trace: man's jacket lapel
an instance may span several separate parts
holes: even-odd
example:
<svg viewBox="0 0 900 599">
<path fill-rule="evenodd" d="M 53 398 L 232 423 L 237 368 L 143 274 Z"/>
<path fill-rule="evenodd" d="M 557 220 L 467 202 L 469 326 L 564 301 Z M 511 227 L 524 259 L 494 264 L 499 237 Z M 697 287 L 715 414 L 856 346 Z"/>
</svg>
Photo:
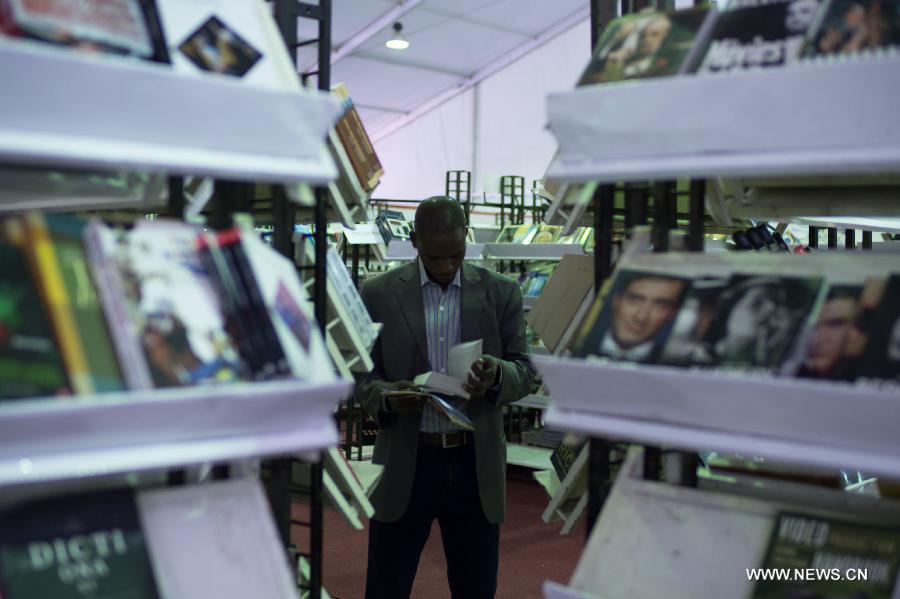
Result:
<svg viewBox="0 0 900 599">
<path fill-rule="evenodd" d="M 427 348 L 427 340 L 424 317 L 424 310 L 420 277 L 417 259 L 405 264 L 399 278 L 400 283 L 395 291 L 406 323 L 410 330 L 416 345 L 425 363 L 429 364 Z"/>
<path fill-rule="evenodd" d="M 480 316 L 485 304 L 485 291 L 483 283 L 476 270 L 470 265 L 463 263 L 461 281 L 462 285 L 461 294 L 461 342 L 465 342 L 479 339 L 484 336 L 480 328 Z"/>
</svg>

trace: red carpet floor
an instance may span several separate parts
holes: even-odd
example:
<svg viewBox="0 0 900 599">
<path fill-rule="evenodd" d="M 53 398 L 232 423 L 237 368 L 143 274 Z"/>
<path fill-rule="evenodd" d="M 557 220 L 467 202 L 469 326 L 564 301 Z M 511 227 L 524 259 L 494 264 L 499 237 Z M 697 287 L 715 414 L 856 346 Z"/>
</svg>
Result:
<svg viewBox="0 0 900 599">
<path fill-rule="evenodd" d="M 537 599 L 543 597 L 541 589 L 545 580 L 568 582 L 577 563 L 584 541 L 583 522 L 568 536 L 559 535 L 561 523 L 544 524 L 540 517 L 547 504 L 545 491 L 529 479 L 527 471 L 511 468 L 508 478 L 507 519 L 501 527 L 500 564 L 497 599 Z M 366 567 L 367 531 L 355 531 L 335 510 L 327 508 L 325 515 L 324 550 L 324 585 L 333 599 L 362 599 L 364 595 Z M 412 595 L 413 599 L 450 599 L 439 529 L 436 522 L 421 559 Z M 295 539 L 301 547 L 306 545 L 305 532 L 299 528 L 295 533 Z M 305 517 L 305 506 L 297 506 L 298 516 Z"/>
</svg>

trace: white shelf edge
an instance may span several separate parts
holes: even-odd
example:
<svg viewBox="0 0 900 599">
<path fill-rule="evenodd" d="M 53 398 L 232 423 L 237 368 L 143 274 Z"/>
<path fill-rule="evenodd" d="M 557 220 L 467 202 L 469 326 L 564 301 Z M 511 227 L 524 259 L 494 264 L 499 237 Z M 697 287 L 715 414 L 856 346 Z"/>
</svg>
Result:
<svg viewBox="0 0 900 599">
<path fill-rule="evenodd" d="M 730 375 L 651 366 L 622 366 L 571 359 L 537 357 L 533 360 L 553 398 L 553 405 L 547 413 L 545 422 L 559 428 L 607 437 L 693 450 L 717 450 L 757 456 L 781 462 L 831 470 L 842 468 L 857 469 L 873 475 L 900 477 L 900 441 L 890 425 L 900 420 L 900 392 L 873 390 L 836 383 Z"/>
<path fill-rule="evenodd" d="M 802 63 L 789 67 L 718 74 L 688 75 L 587 86 L 548 97 L 548 122 L 560 145 L 559 156 L 547 173 L 550 179 L 577 182 L 591 181 L 608 182 L 665 179 L 684 177 L 787 177 L 805 175 L 882 175 L 900 172 L 900 138 L 896 129 L 883 126 L 892 119 L 900 77 L 897 57 L 837 63 Z M 679 106 L 678 119 L 671 119 L 671 106 Z M 799 111 L 794 101 L 798 96 L 806 99 Z"/>
<path fill-rule="evenodd" d="M 568 255 L 584 255 L 584 248 L 577 244 L 526 244 L 504 243 L 484 243 L 483 258 L 489 260 L 557 261 Z"/>
<path fill-rule="evenodd" d="M 63 399 L 53 398 L 16 400 L 0 404 L 0 486 L 30 484 L 156 469 L 321 450 L 337 443 L 338 437 L 331 415 L 338 402 L 350 392 L 351 383 L 346 381 L 317 385 L 296 381 L 268 382 L 104 394 Z"/>
<path fill-rule="evenodd" d="M 103 60 L 0 40 L 0 68 L 4 73 L 4 92 L 0 100 L 0 160 L 15 164 L 93 169 L 157 171 L 259 181 L 323 183 L 336 177 L 336 167 L 323 151 L 325 136 L 339 114 L 339 104 L 327 95 L 304 90 L 282 91 L 247 85 L 219 76 L 183 74 L 166 65 L 113 59 Z"/>
</svg>

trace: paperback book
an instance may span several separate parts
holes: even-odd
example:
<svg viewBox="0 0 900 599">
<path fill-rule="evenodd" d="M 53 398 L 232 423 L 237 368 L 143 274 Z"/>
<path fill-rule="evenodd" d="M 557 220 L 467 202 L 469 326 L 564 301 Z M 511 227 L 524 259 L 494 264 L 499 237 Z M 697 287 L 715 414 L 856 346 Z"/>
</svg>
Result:
<svg viewBox="0 0 900 599">
<path fill-rule="evenodd" d="M 24 217 L 28 246 L 39 287 L 47 302 L 50 318 L 67 371 L 75 392 L 81 394 L 124 390 L 126 387 L 94 284 L 89 274 L 83 243 L 83 235 L 87 222 L 77 217 L 61 214 L 30 213 Z"/>
<path fill-rule="evenodd" d="M 695 60 L 693 50 L 696 40 L 702 40 L 714 20 L 716 10 L 703 7 L 668 13 L 645 11 L 620 17 L 611 22 L 603 32 L 588 66 L 578 82 L 578 86 L 629 79 L 673 75 L 685 71 Z"/>
<path fill-rule="evenodd" d="M 889 599 L 893 597 L 900 563 L 900 529 L 883 524 L 869 525 L 790 513 L 780 513 L 775 522 L 762 568 L 779 570 L 791 574 L 778 580 L 761 580 L 757 583 L 752 598 L 757 599 L 781 599 L 804 598 L 839 599 L 848 598 Z"/>
<path fill-rule="evenodd" d="M 4 223 L 4 234 L 0 240 L 0 262 L 3 266 L 0 276 L 0 399 L 13 399 L 34 396 L 68 395 L 71 391 L 64 367 L 40 293 L 34 279 L 23 249 L 24 233 L 19 222 L 11 218 Z"/>
<path fill-rule="evenodd" d="M 886 54 L 895 55 L 900 48 L 900 0 L 825 0 L 824 5 L 813 28 L 811 29 L 805 55 L 812 57 L 866 57 Z"/>
<path fill-rule="evenodd" d="M 63 497 L 33 501 L 0 515 L 0 588 L 5 599 L 155 599 L 159 597 L 133 493 L 129 490 L 117 490 L 87 495 Z"/>
<path fill-rule="evenodd" d="M 606 296 L 597 298 L 582 324 L 580 332 L 573 345 L 573 355 L 580 357 L 596 356 L 635 362 L 655 362 L 671 333 L 673 324 L 690 287 L 690 279 L 641 271 L 619 270 Z"/>
<path fill-rule="evenodd" d="M 821 7 L 820 0 L 776 0 L 763 2 L 759 0 L 733 0 L 724 11 L 720 13 L 714 24 L 699 63 L 698 71 L 715 73 L 784 66 L 794 64 L 800 60 L 808 34 Z"/>
<path fill-rule="evenodd" d="M 0 0 L 0 34 L 26 38 L 69 48 L 81 52 L 124 55 L 146 60 L 168 63 L 169 57 L 165 40 L 154 0 Z"/>
<path fill-rule="evenodd" d="M 853 331 L 855 315 L 862 290 L 862 285 L 831 285 L 814 318 L 814 323 L 804 336 L 799 337 L 792 359 L 787 361 L 784 369 L 786 374 L 802 378 L 829 380 L 837 380 L 845 377 L 848 369 L 845 353 Z"/>
<path fill-rule="evenodd" d="M 336 131 L 347 153 L 356 175 L 364 191 L 368 194 L 375 189 L 384 171 L 359 115 L 349 95 L 347 88 L 342 84 L 338 84 L 332 89 L 332 93 L 341 100 L 344 108 L 344 114 L 335 126 Z"/>
<path fill-rule="evenodd" d="M 718 297 L 709 326 L 692 358 L 692 363 L 735 368 L 773 370 L 779 366 L 807 321 L 815 305 L 823 283 L 821 277 L 798 277 L 736 274 L 731 277 L 727 288 Z"/>
<path fill-rule="evenodd" d="M 868 340 L 859 372 L 860 377 L 875 379 L 884 379 L 900 384 L 900 275 L 894 274 L 887 280 L 884 291 L 878 306 L 873 313 L 869 330 Z"/>
</svg>

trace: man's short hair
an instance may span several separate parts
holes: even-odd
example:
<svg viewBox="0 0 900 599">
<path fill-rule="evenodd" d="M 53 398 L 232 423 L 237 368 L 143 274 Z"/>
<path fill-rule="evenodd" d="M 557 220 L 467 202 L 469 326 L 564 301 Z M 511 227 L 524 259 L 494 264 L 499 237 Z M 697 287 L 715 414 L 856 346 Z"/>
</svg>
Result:
<svg viewBox="0 0 900 599">
<path fill-rule="evenodd" d="M 414 229 L 417 233 L 444 234 L 467 228 L 464 209 L 456 200 L 446 196 L 432 196 L 419 203 L 415 214 Z"/>
</svg>

